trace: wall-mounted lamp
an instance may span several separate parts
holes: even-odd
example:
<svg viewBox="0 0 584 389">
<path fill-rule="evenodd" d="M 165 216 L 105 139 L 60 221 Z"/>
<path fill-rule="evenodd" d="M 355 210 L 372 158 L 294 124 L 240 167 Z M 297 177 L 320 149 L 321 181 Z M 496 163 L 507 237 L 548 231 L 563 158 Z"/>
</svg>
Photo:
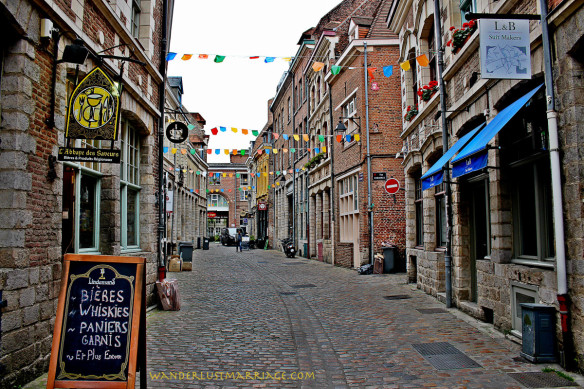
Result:
<svg viewBox="0 0 584 389">
<path fill-rule="evenodd" d="M 83 65 L 89 54 L 89 50 L 83 45 L 83 41 L 78 38 L 72 44 L 65 46 L 61 60 L 58 62 L 65 62 Z"/>
<path fill-rule="evenodd" d="M 361 126 L 361 118 L 359 117 L 339 117 L 339 122 L 336 128 L 335 127 L 335 131 L 342 132 L 347 130 L 347 129 L 343 122 L 343 119 L 350 120 L 354 122 L 357 126 L 359 130 L 361 129 L 360 124 Z M 358 121 L 358 123 L 356 122 L 355 121 L 356 118 Z"/>
</svg>

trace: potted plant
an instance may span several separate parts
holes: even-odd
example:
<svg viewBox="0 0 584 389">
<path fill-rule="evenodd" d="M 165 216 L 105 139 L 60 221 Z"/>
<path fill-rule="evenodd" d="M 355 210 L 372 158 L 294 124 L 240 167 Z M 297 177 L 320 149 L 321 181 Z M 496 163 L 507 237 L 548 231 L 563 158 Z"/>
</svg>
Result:
<svg viewBox="0 0 584 389">
<path fill-rule="evenodd" d="M 307 169 L 317 166 L 320 162 L 321 160 L 325 158 L 325 154 L 324 152 L 320 152 L 320 153 L 316 155 L 307 162 L 304 166 Z"/>
<path fill-rule="evenodd" d="M 425 85 L 419 89 L 417 93 L 420 98 L 424 101 L 429 101 L 434 94 L 439 90 L 437 81 L 433 80 L 427 85 Z"/>
<path fill-rule="evenodd" d="M 463 24 L 462 28 L 457 29 L 453 26 L 450 27 L 450 31 L 452 31 L 452 39 L 447 42 L 447 46 L 451 46 L 454 54 L 457 54 L 460 50 L 470 38 L 477 28 L 477 24 L 476 20 L 472 20 Z"/>
<path fill-rule="evenodd" d="M 404 116 L 405 121 L 409 121 L 418 114 L 418 106 L 416 105 L 412 106 L 408 106 L 406 110 L 407 111 L 405 115 Z"/>
</svg>

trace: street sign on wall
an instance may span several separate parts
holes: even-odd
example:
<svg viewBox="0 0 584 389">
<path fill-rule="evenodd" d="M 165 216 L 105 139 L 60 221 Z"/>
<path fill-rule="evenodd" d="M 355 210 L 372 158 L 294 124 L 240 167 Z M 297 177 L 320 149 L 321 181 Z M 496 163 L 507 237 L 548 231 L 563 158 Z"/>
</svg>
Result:
<svg viewBox="0 0 584 389">
<path fill-rule="evenodd" d="M 373 175 L 373 180 L 385 180 L 387 179 L 386 174 L 385 172 L 374 172 Z"/>
<path fill-rule="evenodd" d="M 215 218 L 216 216 L 216 212 L 209 212 L 207 213 L 208 217 L 209 218 Z"/>
<path fill-rule="evenodd" d="M 394 178 L 389 178 L 385 183 L 385 188 L 386 192 L 390 194 L 394 194 L 398 192 L 400 188 L 400 186 L 399 181 Z"/>
</svg>

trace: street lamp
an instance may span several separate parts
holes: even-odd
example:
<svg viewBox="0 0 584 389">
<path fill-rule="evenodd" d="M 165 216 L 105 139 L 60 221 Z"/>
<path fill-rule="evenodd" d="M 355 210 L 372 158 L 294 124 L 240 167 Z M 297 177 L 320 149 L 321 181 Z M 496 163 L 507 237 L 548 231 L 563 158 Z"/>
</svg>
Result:
<svg viewBox="0 0 584 389">
<path fill-rule="evenodd" d="M 357 125 L 357 126 L 360 131 L 361 127 L 360 125 L 361 123 L 361 118 L 359 117 L 339 117 L 339 122 L 336 128 L 335 127 L 335 131 L 342 132 L 346 131 L 347 129 L 343 122 L 343 119 L 350 120 Z M 358 123 L 354 121 L 357 119 Z"/>
</svg>

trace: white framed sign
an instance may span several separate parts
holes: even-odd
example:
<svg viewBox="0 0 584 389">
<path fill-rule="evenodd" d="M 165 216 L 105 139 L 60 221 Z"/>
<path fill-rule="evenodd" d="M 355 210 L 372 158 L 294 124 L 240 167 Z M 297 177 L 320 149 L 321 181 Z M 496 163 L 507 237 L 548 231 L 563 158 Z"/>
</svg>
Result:
<svg viewBox="0 0 584 389">
<path fill-rule="evenodd" d="M 479 23 L 480 39 L 480 47 L 481 77 L 485 79 L 531 79 L 530 41 L 529 30 L 529 20 L 512 20 L 490 19 L 481 19 Z"/>
</svg>

